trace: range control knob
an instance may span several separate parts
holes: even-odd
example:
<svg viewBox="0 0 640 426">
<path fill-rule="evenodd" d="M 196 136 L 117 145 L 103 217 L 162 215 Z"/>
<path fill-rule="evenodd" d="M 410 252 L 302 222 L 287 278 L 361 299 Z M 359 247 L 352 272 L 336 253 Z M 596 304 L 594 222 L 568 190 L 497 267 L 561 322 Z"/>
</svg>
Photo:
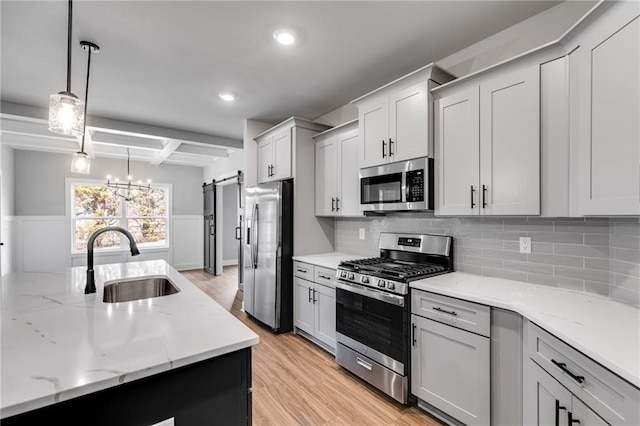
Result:
<svg viewBox="0 0 640 426">
<path fill-rule="evenodd" d="M 391 282 L 387 282 L 387 288 L 390 290 L 395 290 L 395 283 Z"/>
<path fill-rule="evenodd" d="M 345 271 L 341 271 L 340 276 L 342 278 L 346 278 L 347 276 L 347 272 Z"/>
<path fill-rule="evenodd" d="M 377 282 L 378 287 L 384 288 L 385 286 L 385 281 L 380 279 Z"/>
<path fill-rule="evenodd" d="M 355 279 L 355 277 L 354 273 L 349 273 L 348 275 L 348 279 L 351 280 Z"/>
<path fill-rule="evenodd" d="M 361 282 L 364 283 L 368 283 L 370 282 L 369 277 L 365 276 L 362 276 L 361 278 Z"/>
</svg>

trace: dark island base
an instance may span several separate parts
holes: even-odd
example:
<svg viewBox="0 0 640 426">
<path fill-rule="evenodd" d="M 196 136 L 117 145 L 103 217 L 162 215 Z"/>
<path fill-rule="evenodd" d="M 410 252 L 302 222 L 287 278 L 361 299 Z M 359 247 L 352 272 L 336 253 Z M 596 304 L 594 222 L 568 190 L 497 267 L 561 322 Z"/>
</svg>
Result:
<svg viewBox="0 0 640 426">
<path fill-rule="evenodd" d="M 173 417 L 176 426 L 205 425 L 251 425 L 251 347 L 242 350 L 117 386 L 1 420 L 2 426 L 27 425 L 61 424 L 70 425 L 151 425 Z"/>
</svg>

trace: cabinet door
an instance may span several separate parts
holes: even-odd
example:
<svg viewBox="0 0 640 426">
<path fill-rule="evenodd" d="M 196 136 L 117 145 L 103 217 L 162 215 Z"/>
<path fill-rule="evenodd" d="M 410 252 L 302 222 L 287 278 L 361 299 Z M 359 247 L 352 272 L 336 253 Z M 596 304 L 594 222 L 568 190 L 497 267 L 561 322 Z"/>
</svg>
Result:
<svg viewBox="0 0 640 426">
<path fill-rule="evenodd" d="M 359 139 L 358 130 L 356 129 L 338 136 L 337 141 L 338 157 L 337 166 L 337 192 L 338 196 L 337 209 L 338 216 L 361 216 L 360 207 L 360 187 L 358 157 Z"/>
<path fill-rule="evenodd" d="M 315 214 L 318 216 L 332 216 L 336 214 L 336 203 L 335 199 L 338 195 L 337 188 L 337 146 L 335 137 L 332 137 L 316 143 L 315 148 L 315 165 L 316 169 L 315 190 Z"/>
<path fill-rule="evenodd" d="M 336 309 L 335 290 L 336 289 L 315 283 L 315 325 L 314 336 L 319 340 L 333 349 L 336 347 L 336 339 L 335 335 L 336 331 Z"/>
<path fill-rule="evenodd" d="M 480 171 L 479 144 L 479 89 L 477 85 L 453 91 L 445 96 L 437 102 L 436 137 L 436 156 L 435 161 L 437 186 L 435 213 L 439 215 L 479 215 L 479 175 Z"/>
<path fill-rule="evenodd" d="M 384 96 L 377 100 L 370 102 L 359 107 L 360 150 L 360 162 L 359 167 L 364 168 L 383 164 L 389 162 L 389 145 L 388 141 L 389 133 L 389 110 L 388 97 Z"/>
<path fill-rule="evenodd" d="M 571 393 L 545 371 L 529 358 L 525 362 L 525 368 L 523 380 L 523 425 L 528 426 L 573 426 L 567 424 L 568 417 L 568 413 L 571 408 Z"/>
<path fill-rule="evenodd" d="M 274 147 L 273 152 L 273 164 L 274 166 L 272 172 L 273 173 L 272 180 L 279 180 L 289 178 L 292 176 L 292 152 L 291 129 L 286 129 L 273 135 L 273 143 Z"/>
<path fill-rule="evenodd" d="M 579 90 L 580 186 L 580 213 L 587 215 L 640 215 L 640 82 L 640 3 L 634 1 L 616 3 L 607 13 L 590 27 L 580 43 Z"/>
<path fill-rule="evenodd" d="M 608 424 L 586 405 L 581 401 L 573 395 L 571 395 L 571 415 L 575 425 L 586 426 L 607 426 Z M 576 423 L 575 420 L 577 420 L 581 423 Z M 567 426 L 573 426 L 572 424 Z"/>
<path fill-rule="evenodd" d="M 272 137 L 269 137 L 258 143 L 258 179 L 259 183 L 263 183 L 272 180 L 270 173 L 270 167 L 273 163 L 273 141 Z"/>
<path fill-rule="evenodd" d="M 467 425 L 490 425 L 490 361 L 489 338 L 481 336 L 414 315 L 411 315 L 416 341 L 412 348 L 411 391 L 419 398 Z"/>
<path fill-rule="evenodd" d="M 539 66 L 530 66 L 498 75 L 480 85 L 480 156 L 481 178 L 480 199 L 481 215 L 540 215 L 540 111 Z"/>
<path fill-rule="evenodd" d="M 295 316 L 294 323 L 296 327 L 311 335 L 314 333 L 314 315 L 313 292 L 313 283 L 296 277 L 294 280 L 295 284 Z"/>
<path fill-rule="evenodd" d="M 431 138 L 429 132 L 429 101 L 430 95 L 428 82 L 425 81 L 391 94 L 389 100 L 389 143 L 390 162 L 401 161 L 430 155 L 430 144 Z"/>
</svg>

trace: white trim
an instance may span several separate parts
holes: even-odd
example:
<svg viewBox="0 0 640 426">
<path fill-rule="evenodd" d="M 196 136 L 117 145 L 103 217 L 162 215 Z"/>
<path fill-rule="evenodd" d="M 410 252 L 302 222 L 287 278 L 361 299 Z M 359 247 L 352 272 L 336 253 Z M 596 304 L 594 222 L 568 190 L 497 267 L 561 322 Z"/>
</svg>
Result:
<svg viewBox="0 0 640 426">
<path fill-rule="evenodd" d="M 176 265 L 172 265 L 175 269 L 179 271 L 190 270 L 199 269 L 203 269 L 203 264 L 201 263 L 184 263 L 186 264 Z"/>
<path fill-rule="evenodd" d="M 222 265 L 225 266 L 229 266 L 238 265 L 238 259 L 231 259 L 229 260 L 223 260 Z"/>
</svg>

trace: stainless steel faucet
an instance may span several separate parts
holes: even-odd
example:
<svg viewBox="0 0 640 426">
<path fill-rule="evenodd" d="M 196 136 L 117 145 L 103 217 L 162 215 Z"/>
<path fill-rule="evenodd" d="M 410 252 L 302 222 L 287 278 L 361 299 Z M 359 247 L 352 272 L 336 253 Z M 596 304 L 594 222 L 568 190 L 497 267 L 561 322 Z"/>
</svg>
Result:
<svg viewBox="0 0 640 426">
<path fill-rule="evenodd" d="M 103 233 L 110 231 L 117 231 L 122 233 L 129 239 L 131 255 L 135 256 L 140 254 L 133 236 L 129 231 L 123 228 L 114 226 L 110 226 L 101 229 L 93 233 L 88 240 L 87 249 L 87 263 L 86 284 L 84 292 L 86 294 L 95 293 L 96 291 L 93 264 L 93 248 L 96 238 Z"/>
</svg>

